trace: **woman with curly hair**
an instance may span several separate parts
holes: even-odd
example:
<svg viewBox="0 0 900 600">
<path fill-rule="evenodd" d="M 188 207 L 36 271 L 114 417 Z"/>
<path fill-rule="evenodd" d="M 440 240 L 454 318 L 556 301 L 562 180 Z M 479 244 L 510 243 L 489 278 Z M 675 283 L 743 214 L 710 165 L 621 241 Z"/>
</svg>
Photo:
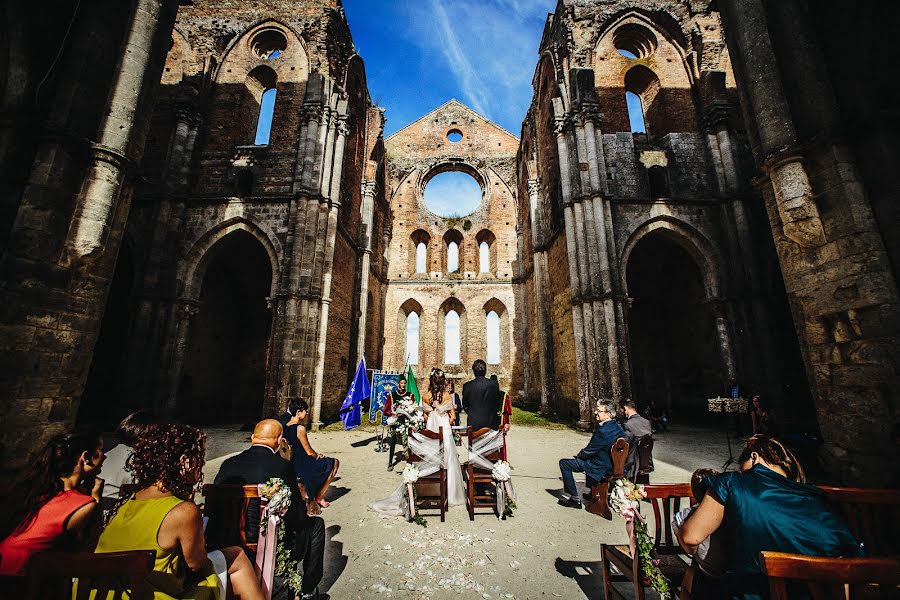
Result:
<svg viewBox="0 0 900 600">
<path fill-rule="evenodd" d="M 200 508 L 193 502 L 194 490 L 201 478 L 204 461 L 206 435 L 197 428 L 179 424 L 159 425 L 153 435 L 139 438 L 127 463 L 139 490 L 120 506 L 100 537 L 96 553 L 147 549 L 156 551 L 154 570 L 148 578 L 156 600 L 222 598 L 227 585 L 215 575 L 226 571 L 232 598 L 262 599 L 263 595 L 259 587 L 253 566 L 240 548 L 228 547 L 207 556 Z"/>
<path fill-rule="evenodd" d="M 98 478 L 104 458 L 102 437 L 93 430 L 55 436 L 50 440 L 29 472 L 29 478 L 15 489 L 15 495 L 9 499 L 0 530 L 0 575 L 5 579 L 0 583 L 0 587 L 8 592 L 11 587 L 22 583 L 17 579 L 25 575 L 29 560 L 36 553 L 51 549 L 90 549 L 90 543 L 95 537 L 99 519 L 98 504 L 102 495 L 103 480 Z"/>
</svg>

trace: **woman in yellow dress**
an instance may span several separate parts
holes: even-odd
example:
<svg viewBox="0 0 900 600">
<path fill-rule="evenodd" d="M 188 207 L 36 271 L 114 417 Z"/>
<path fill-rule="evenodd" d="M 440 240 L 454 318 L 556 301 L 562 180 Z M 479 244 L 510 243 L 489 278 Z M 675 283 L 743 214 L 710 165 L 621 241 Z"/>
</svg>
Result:
<svg viewBox="0 0 900 600">
<path fill-rule="evenodd" d="M 200 478 L 204 462 L 205 434 L 197 428 L 178 424 L 167 424 L 156 427 L 153 433 L 138 440 L 126 465 L 140 489 L 119 507 L 101 535 L 96 549 L 97 553 L 136 550 L 155 550 L 155 566 L 148 579 L 156 600 L 220 600 L 226 597 L 225 588 L 229 588 L 227 596 L 247 600 L 262 600 L 263 596 L 252 564 L 240 548 L 230 547 L 206 555 L 201 509 L 193 502 L 194 489 Z M 227 584 L 216 575 L 227 572 Z"/>
</svg>

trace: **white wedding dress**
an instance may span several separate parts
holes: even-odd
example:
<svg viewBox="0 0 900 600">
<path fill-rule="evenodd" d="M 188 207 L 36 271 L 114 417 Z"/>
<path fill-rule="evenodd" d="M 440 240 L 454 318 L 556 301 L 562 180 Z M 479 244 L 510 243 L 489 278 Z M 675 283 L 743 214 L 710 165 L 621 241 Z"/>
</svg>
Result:
<svg viewBox="0 0 900 600">
<path fill-rule="evenodd" d="M 422 408 L 429 413 L 425 428 L 436 433 L 443 427 L 443 467 L 447 470 L 448 502 L 450 506 L 464 505 L 466 501 L 465 488 L 462 473 L 449 419 L 448 413 L 453 407 L 452 399 L 433 408 L 425 403 Z M 411 433 L 408 439 L 409 449 L 423 459 L 419 467 L 422 476 L 436 472 L 441 464 L 440 450 L 436 441 L 416 433 Z M 407 516 L 408 510 L 404 495 L 405 484 L 401 483 L 389 496 L 368 506 L 374 511 L 385 516 Z"/>
<path fill-rule="evenodd" d="M 427 405 L 423 406 L 428 415 L 426 427 L 429 431 L 439 432 L 443 427 L 444 464 L 447 474 L 448 502 L 450 506 L 464 505 L 466 501 L 466 493 L 459 459 L 448 414 L 454 407 L 453 398 L 449 399 L 433 408 Z"/>
</svg>

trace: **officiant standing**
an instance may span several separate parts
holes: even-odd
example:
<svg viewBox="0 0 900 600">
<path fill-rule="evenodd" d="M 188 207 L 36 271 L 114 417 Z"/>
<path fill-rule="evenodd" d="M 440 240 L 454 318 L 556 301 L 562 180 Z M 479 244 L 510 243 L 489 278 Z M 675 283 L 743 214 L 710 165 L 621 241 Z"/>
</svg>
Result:
<svg viewBox="0 0 900 600">
<path fill-rule="evenodd" d="M 472 368 L 475 378 L 462 386 L 462 403 L 467 416 L 467 425 L 476 430 L 486 427 L 494 430 L 498 429 L 500 422 L 499 414 L 502 400 L 498 384 L 495 380 L 486 378 L 487 365 L 484 360 L 478 359 L 473 363 Z"/>
</svg>

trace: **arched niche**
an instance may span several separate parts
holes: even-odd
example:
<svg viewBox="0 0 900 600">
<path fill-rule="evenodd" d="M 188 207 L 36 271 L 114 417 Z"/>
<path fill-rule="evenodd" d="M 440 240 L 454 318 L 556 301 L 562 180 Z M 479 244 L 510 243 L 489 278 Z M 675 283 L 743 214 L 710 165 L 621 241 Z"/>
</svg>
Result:
<svg viewBox="0 0 900 600">
<path fill-rule="evenodd" d="M 431 269 L 430 243 L 431 239 L 427 231 L 423 229 L 417 229 L 410 234 L 410 239 L 408 255 L 408 271 L 411 277 L 422 276 L 427 277 L 428 273 Z"/>
<path fill-rule="evenodd" d="M 695 103 L 692 91 L 693 77 L 687 65 L 687 43 L 676 20 L 662 10 L 649 15 L 639 11 L 627 11 L 610 22 L 598 39 L 594 48 L 594 76 L 599 100 L 604 112 L 604 131 L 615 132 L 631 131 L 625 93 L 630 90 L 641 99 L 647 133 L 654 138 L 673 132 L 698 132 Z"/>
<path fill-rule="evenodd" d="M 562 230 L 564 222 L 562 204 L 562 188 L 560 178 L 560 166 L 557 137 L 555 132 L 556 114 L 554 103 L 560 105 L 565 102 L 556 78 L 556 69 L 549 55 L 545 54 L 539 62 L 537 103 L 535 115 L 535 145 L 541 194 L 540 205 L 536 215 L 541 221 L 540 230 L 545 232 Z"/>
<path fill-rule="evenodd" d="M 369 100 L 364 61 L 359 55 L 353 55 L 348 64 L 344 88 L 347 95 L 348 107 L 348 129 L 344 152 L 341 187 L 339 195 L 341 201 L 340 218 L 344 227 L 354 238 L 358 237 L 361 218 L 361 189 L 357 182 L 361 181 L 367 164 L 365 137 Z"/>
<path fill-rule="evenodd" d="M 206 251 L 201 262 L 205 265 L 200 283 L 196 314 L 191 319 L 176 401 L 178 413 L 186 420 L 194 422 L 229 422 L 246 419 L 258 419 L 262 414 L 267 368 L 267 350 L 270 340 L 272 316 L 267 303 L 275 278 L 269 253 L 257 237 L 245 229 L 235 229 L 214 242 Z"/>
<path fill-rule="evenodd" d="M 444 269 L 446 273 L 461 273 L 464 269 L 466 254 L 464 246 L 464 239 L 462 233 L 456 229 L 449 229 L 443 236 L 445 256 L 444 265 Z"/>
<path fill-rule="evenodd" d="M 496 237 L 492 231 L 488 229 L 482 229 L 476 235 L 475 239 L 478 252 L 478 274 L 487 276 L 491 275 L 496 276 L 498 266 Z"/>
</svg>

